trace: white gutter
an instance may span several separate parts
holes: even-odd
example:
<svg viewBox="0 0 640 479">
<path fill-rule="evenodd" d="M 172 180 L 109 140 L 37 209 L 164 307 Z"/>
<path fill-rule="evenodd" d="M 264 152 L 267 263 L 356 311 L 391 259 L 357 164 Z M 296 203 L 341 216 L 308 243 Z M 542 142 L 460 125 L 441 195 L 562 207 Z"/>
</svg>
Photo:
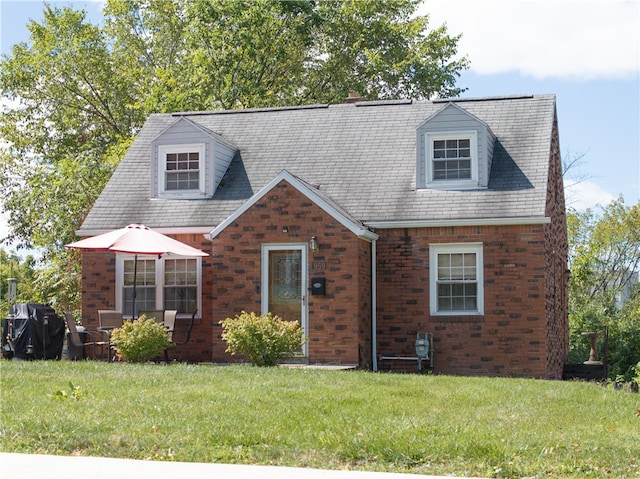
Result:
<svg viewBox="0 0 640 479">
<path fill-rule="evenodd" d="M 371 242 L 371 251 L 372 263 L 371 267 L 372 285 L 371 287 L 372 291 L 372 321 L 371 319 L 372 327 L 372 368 L 374 372 L 378 372 L 377 355 L 377 247 L 377 239 L 373 239 Z"/>
<path fill-rule="evenodd" d="M 215 226 L 196 226 L 194 227 L 149 227 L 154 231 L 164 234 L 200 234 L 207 235 Z M 75 234 L 80 237 L 89 236 L 95 236 L 109 232 L 116 228 L 111 229 L 86 229 L 76 230 Z"/>
<path fill-rule="evenodd" d="M 550 217 L 539 216 L 537 217 L 490 218 L 441 219 L 435 220 L 379 221 L 365 221 L 366 226 L 373 229 L 412 228 L 435 227 L 466 226 L 486 226 L 516 225 L 549 224 L 551 221 Z"/>
</svg>

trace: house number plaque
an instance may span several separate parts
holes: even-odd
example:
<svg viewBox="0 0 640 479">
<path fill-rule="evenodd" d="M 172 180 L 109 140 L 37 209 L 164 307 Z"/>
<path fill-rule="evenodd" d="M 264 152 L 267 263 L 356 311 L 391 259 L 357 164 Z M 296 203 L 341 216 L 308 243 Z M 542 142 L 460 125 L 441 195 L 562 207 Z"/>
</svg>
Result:
<svg viewBox="0 0 640 479">
<path fill-rule="evenodd" d="M 312 271 L 324 271 L 328 268 L 326 262 L 320 261 L 312 261 L 311 266 Z"/>
</svg>

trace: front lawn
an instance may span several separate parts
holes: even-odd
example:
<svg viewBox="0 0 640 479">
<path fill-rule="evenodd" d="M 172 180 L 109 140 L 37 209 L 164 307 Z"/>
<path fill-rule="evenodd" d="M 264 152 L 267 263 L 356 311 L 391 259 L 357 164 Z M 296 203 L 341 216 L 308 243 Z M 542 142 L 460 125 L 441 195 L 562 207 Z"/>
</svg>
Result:
<svg viewBox="0 0 640 479">
<path fill-rule="evenodd" d="M 479 378 L 239 366 L 171 365 L 53 361 L 0 361 L 1 437 L 2 452 L 88 455 L 170 461 L 216 462 L 489 477 L 640 478 L 640 396 L 590 383 L 497 378 Z"/>
</svg>

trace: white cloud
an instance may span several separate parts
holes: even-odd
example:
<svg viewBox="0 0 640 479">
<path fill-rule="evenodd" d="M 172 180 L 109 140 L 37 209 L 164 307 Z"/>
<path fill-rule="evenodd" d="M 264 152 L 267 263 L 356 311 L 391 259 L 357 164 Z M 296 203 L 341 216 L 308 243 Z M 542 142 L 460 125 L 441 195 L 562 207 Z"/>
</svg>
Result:
<svg viewBox="0 0 640 479">
<path fill-rule="evenodd" d="M 574 182 L 575 181 L 565 179 L 565 194 L 567 207 L 571 207 L 577 210 L 584 210 L 598 206 L 606 206 L 612 201 L 616 199 L 613 195 L 595 183 L 590 181 Z"/>
<path fill-rule="evenodd" d="M 550 77 L 576 79 L 609 78 L 627 78 L 638 74 L 640 51 L 640 2 L 636 0 L 484 0 L 425 0 L 418 13 L 430 15 L 430 26 L 434 28 L 446 23 L 449 35 L 462 34 L 458 50 L 461 55 L 467 54 L 471 62 L 471 70 L 481 74 L 515 72 L 541 79 Z"/>
</svg>

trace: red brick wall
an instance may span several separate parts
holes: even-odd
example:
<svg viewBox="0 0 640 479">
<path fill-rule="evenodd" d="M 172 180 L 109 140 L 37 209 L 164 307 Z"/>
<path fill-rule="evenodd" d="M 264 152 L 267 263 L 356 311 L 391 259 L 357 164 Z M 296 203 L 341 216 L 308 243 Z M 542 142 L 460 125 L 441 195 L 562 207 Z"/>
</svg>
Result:
<svg viewBox="0 0 640 479">
<path fill-rule="evenodd" d="M 110 252 L 82 251 L 82 317 L 84 326 L 94 329 L 98 326 L 98 310 L 103 309 L 111 310 L 116 309 L 115 298 L 116 267 L 115 254 Z"/>
<path fill-rule="evenodd" d="M 546 215 L 551 218 L 551 223 L 545 226 L 545 245 L 546 278 L 545 307 L 547 318 L 547 331 L 546 342 L 548 350 L 546 377 L 562 379 L 563 366 L 568 358 L 568 237 L 566 221 L 566 212 L 557 123 L 557 118 L 554 117 L 552 136 L 552 147 L 550 157 L 546 211 Z"/>
<path fill-rule="evenodd" d="M 261 244 L 301 243 L 306 245 L 312 236 L 317 236 L 320 250 L 316 256 L 309 255 L 309 283 L 311 277 L 324 277 L 326 281 L 326 296 L 308 295 L 308 312 L 309 362 L 360 364 L 359 344 L 370 344 L 371 305 L 370 276 L 370 244 L 357 238 L 354 234 L 287 183 L 283 181 L 217 236 L 213 241 L 212 269 L 207 273 L 212 286 L 213 361 L 231 360 L 220 337 L 221 329 L 217 322 L 245 310 L 261 312 Z"/>
<path fill-rule="evenodd" d="M 378 230 L 378 297 L 377 310 L 378 356 L 415 356 L 414 342 L 417 333 L 431 332 L 434 337 L 434 369 L 436 373 L 452 374 L 547 377 L 545 297 L 545 264 L 544 227 L 540 225 L 522 226 L 493 226 L 453 227 L 393 230 Z M 429 316 L 429 243 L 458 243 L 463 242 L 483 242 L 485 311 L 483 316 Z M 415 370 L 415 363 L 381 361 L 380 368 Z"/>
<path fill-rule="evenodd" d="M 98 310 L 105 309 L 111 310 L 120 308 L 116 304 L 116 254 L 108 252 L 82 251 L 82 308 L 83 324 L 90 329 L 96 329 L 99 325 Z M 193 327 L 189 342 L 187 344 L 174 347 L 170 349 L 170 358 L 193 362 L 211 361 L 211 289 L 207 285 L 207 279 L 203 272 L 211 269 L 209 256 L 202 259 L 203 279 L 202 311 L 199 311 Z M 209 253 L 211 242 L 207 240 L 200 234 L 171 235 L 176 239 Z M 189 318 L 181 317 L 177 321 L 176 341 L 181 341 L 185 336 L 181 333 L 186 330 Z"/>
<path fill-rule="evenodd" d="M 359 264 L 359 294 L 358 298 L 359 310 L 359 363 L 361 367 L 368 369 L 372 369 L 372 277 L 371 244 L 364 241 L 360 241 L 358 250 Z"/>
<path fill-rule="evenodd" d="M 414 344 L 416 333 L 431 332 L 434 337 L 434 368 L 437 373 L 456 374 L 543 377 L 559 377 L 567 352 L 566 283 L 566 229 L 561 177 L 555 177 L 550 188 L 553 200 L 548 202 L 548 214 L 552 219 L 551 225 L 452 227 L 378 230 L 377 257 L 377 355 L 415 356 Z M 360 239 L 284 180 L 210 242 L 201 235 L 177 235 L 172 237 L 210 253 L 202 262 L 202 307 L 189 343 L 172 351 L 172 357 L 182 360 L 223 362 L 242 360 L 226 353 L 219 322 L 244 310 L 260 312 L 261 308 L 261 244 L 306 244 L 313 235 L 318 237 L 320 252 L 315 256 L 309 255 L 309 277 L 325 277 L 327 296 L 308 296 L 309 362 L 357 364 L 365 368 L 371 368 L 371 244 Z M 429 316 L 429 243 L 483 243 L 485 312 L 483 316 Z M 111 253 L 83 252 L 83 312 L 85 325 L 97 327 L 97 310 L 115 308 L 115 255 Z M 379 367 L 415 370 L 415 363 L 380 362 Z M 554 156 L 552 167 L 559 168 L 556 135 Z"/>
<path fill-rule="evenodd" d="M 309 362 L 355 364 L 370 368 L 371 348 L 371 244 L 359 239 L 339 222 L 314 204 L 287 183 L 282 182 L 210 242 L 201 235 L 173 235 L 171 236 L 211 254 L 202 262 L 202 309 L 194 326 L 190 342 L 171 351 L 172 357 L 183 360 L 224 362 L 242 360 L 225 352 L 226 345 L 221 338 L 222 331 L 219 321 L 237 314 L 243 310 L 261 312 L 261 244 L 266 243 L 302 243 L 306 245 L 312 236 L 318 236 L 320 251 L 316 256 L 309 255 L 309 277 L 324 277 L 326 281 L 326 296 L 307 295 L 308 311 Z M 83 312 L 87 326 L 98 327 L 98 309 L 115 309 L 115 254 L 104 252 L 83 252 Z"/>
</svg>

